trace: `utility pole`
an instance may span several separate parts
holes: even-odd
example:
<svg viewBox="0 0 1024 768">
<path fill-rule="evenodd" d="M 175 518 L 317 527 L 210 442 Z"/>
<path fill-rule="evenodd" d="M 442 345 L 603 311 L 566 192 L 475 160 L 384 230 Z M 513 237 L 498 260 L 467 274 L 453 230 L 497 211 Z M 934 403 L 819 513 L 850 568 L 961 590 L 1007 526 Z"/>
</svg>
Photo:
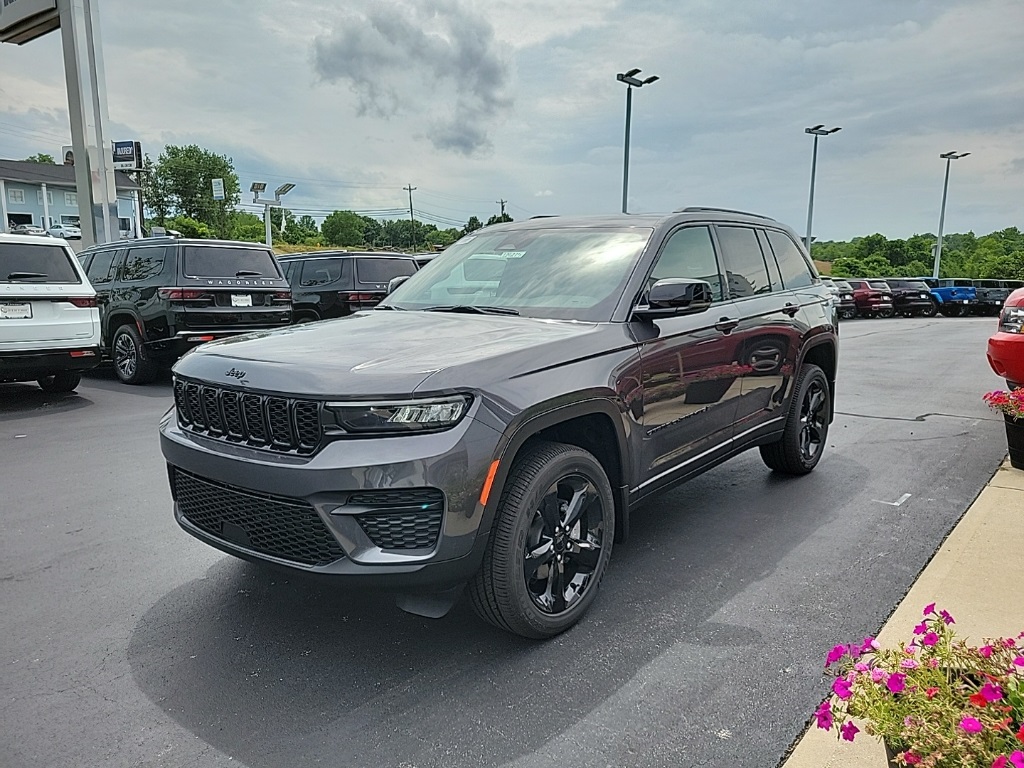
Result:
<svg viewBox="0 0 1024 768">
<path fill-rule="evenodd" d="M 402 189 L 407 190 L 409 197 L 409 209 L 411 225 L 412 249 L 414 253 L 416 249 L 416 240 L 415 223 L 413 203 L 412 192 L 418 188 L 412 186 L 411 182 L 407 187 Z"/>
<path fill-rule="evenodd" d="M 505 206 L 508 201 L 501 199 L 495 202 L 500 205 L 500 221 L 503 222 L 505 221 Z"/>
</svg>

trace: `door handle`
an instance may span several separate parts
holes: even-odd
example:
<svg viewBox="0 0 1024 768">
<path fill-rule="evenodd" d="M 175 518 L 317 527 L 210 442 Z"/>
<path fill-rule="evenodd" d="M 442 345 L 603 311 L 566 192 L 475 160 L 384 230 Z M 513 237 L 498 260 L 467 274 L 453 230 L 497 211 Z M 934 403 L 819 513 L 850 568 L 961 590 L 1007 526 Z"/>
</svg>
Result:
<svg viewBox="0 0 1024 768">
<path fill-rule="evenodd" d="M 739 319 L 733 318 L 723 317 L 715 324 L 715 328 L 720 331 L 727 334 L 736 328 L 739 324 Z"/>
<path fill-rule="evenodd" d="M 787 302 L 784 307 L 782 311 L 791 317 L 795 316 L 800 309 L 799 305 Z"/>
</svg>

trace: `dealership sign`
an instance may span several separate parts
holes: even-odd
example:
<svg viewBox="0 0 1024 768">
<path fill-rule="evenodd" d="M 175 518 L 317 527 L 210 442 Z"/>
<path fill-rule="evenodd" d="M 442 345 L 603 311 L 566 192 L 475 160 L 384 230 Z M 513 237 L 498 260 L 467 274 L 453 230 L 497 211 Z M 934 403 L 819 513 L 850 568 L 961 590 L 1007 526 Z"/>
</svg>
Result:
<svg viewBox="0 0 1024 768">
<path fill-rule="evenodd" d="M 112 142 L 112 149 L 113 169 L 118 170 L 136 170 L 142 168 L 142 155 L 140 142 L 124 141 L 119 142 Z M 74 165 L 74 154 L 72 146 L 63 146 L 62 151 L 64 165 Z"/>
<path fill-rule="evenodd" d="M 0 42 L 23 44 L 58 28 L 60 23 L 56 0 L 0 0 Z"/>
</svg>

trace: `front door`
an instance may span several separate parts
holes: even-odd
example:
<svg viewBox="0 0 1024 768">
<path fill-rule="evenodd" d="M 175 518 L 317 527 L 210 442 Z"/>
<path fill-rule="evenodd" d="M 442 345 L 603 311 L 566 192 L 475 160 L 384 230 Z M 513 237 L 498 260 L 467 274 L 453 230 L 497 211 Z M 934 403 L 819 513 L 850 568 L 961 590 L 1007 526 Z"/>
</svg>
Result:
<svg viewBox="0 0 1024 768">
<path fill-rule="evenodd" d="M 661 279 L 684 278 L 705 280 L 712 285 L 714 301 L 711 307 L 702 313 L 660 319 L 637 325 L 637 336 L 641 343 L 643 410 L 642 490 L 650 490 L 670 481 L 703 454 L 728 441 L 732 434 L 737 402 L 741 389 L 737 360 L 733 357 L 730 337 L 738 322 L 738 317 L 730 302 L 724 300 L 721 273 L 709 226 L 683 227 L 671 234 L 662 247 L 648 281 L 648 286 Z"/>
</svg>

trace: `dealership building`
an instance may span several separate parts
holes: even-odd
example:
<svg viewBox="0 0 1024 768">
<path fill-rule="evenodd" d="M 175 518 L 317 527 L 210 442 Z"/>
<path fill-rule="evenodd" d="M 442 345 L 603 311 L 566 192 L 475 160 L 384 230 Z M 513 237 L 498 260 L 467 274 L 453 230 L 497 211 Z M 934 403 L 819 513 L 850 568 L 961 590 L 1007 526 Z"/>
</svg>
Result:
<svg viewBox="0 0 1024 768">
<path fill-rule="evenodd" d="M 75 169 L 73 165 L 61 165 L 23 161 L 0 160 L 0 232 L 6 232 L 18 224 L 35 224 L 46 229 L 55 224 L 79 225 L 79 209 L 76 190 Z M 141 220 L 138 204 L 139 185 L 123 172 L 115 171 L 118 225 L 121 238 L 138 236 Z"/>
</svg>

